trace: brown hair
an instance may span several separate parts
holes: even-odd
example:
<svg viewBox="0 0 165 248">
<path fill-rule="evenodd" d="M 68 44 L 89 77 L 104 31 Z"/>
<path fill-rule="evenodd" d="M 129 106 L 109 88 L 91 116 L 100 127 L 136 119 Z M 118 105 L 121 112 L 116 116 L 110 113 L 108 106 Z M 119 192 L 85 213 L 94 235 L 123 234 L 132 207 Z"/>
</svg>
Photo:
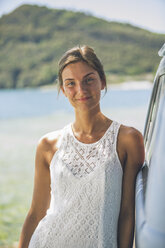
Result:
<svg viewBox="0 0 165 248">
<path fill-rule="evenodd" d="M 96 55 L 93 49 L 94 48 L 84 45 L 82 46 L 78 46 L 68 50 L 62 57 L 59 62 L 58 81 L 59 86 L 59 90 L 60 92 L 60 87 L 63 85 L 62 74 L 63 71 L 66 66 L 72 63 L 83 61 L 97 71 L 100 77 L 100 79 L 105 81 L 105 92 L 107 92 L 106 78 L 102 64 Z"/>
</svg>

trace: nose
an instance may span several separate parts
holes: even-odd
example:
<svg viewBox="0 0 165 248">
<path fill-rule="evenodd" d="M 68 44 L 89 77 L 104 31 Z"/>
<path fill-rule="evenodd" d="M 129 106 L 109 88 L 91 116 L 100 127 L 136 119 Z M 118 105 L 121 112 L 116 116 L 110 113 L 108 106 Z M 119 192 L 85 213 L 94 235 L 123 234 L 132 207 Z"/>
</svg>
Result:
<svg viewBox="0 0 165 248">
<path fill-rule="evenodd" d="M 79 82 L 77 86 L 77 90 L 81 93 L 81 92 L 85 92 L 86 91 L 86 87 L 84 83 L 83 82 Z"/>
</svg>

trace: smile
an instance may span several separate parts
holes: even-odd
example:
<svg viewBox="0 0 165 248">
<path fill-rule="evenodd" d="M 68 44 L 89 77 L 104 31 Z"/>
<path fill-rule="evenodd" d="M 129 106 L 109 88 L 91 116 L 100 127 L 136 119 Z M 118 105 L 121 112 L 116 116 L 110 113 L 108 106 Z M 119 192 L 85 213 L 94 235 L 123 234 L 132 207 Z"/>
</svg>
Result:
<svg viewBox="0 0 165 248">
<path fill-rule="evenodd" d="M 76 100 L 81 101 L 83 101 L 81 102 L 89 100 L 91 97 L 83 97 Z"/>
</svg>

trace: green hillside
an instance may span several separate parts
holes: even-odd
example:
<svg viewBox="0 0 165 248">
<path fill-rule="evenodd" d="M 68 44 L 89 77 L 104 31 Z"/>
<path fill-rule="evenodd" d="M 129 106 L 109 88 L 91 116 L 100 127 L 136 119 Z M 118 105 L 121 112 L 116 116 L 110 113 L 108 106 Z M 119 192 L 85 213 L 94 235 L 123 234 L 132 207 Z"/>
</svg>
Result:
<svg viewBox="0 0 165 248">
<path fill-rule="evenodd" d="M 119 77 L 124 75 L 128 75 L 132 77 L 136 75 L 153 74 L 157 67 L 160 59 L 157 54 L 158 51 L 165 41 L 165 35 L 153 33 L 127 24 L 123 24 L 114 22 L 110 22 L 82 13 L 63 10 L 49 9 L 45 7 L 41 7 L 29 5 L 23 5 L 11 13 L 0 18 L 0 88 L 10 88 L 33 87 L 50 84 L 54 83 L 57 76 L 58 61 L 60 57 L 67 49 L 79 44 L 87 44 L 93 47 L 103 63 L 107 75 L 115 75 Z"/>
</svg>

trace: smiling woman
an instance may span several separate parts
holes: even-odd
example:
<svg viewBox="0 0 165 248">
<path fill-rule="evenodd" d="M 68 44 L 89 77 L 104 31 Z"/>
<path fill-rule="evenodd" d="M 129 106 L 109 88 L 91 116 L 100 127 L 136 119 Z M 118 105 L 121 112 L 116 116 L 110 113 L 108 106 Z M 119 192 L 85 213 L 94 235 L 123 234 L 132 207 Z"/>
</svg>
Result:
<svg viewBox="0 0 165 248">
<path fill-rule="evenodd" d="M 31 206 L 23 227 L 18 248 L 57 248 L 55 247 L 64 248 L 131 248 L 133 243 L 134 229 L 135 191 L 135 184 L 136 176 L 144 161 L 144 152 L 143 139 L 141 133 L 134 128 L 128 127 L 108 118 L 101 112 L 100 105 L 101 90 L 106 89 L 106 80 L 102 64 L 96 55 L 93 49 L 87 46 L 76 47 L 66 52 L 59 63 L 59 87 L 72 105 L 75 113 L 75 121 L 57 131 L 49 133 L 40 139 L 37 149 L 36 156 L 35 175 L 34 192 Z"/>
</svg>

